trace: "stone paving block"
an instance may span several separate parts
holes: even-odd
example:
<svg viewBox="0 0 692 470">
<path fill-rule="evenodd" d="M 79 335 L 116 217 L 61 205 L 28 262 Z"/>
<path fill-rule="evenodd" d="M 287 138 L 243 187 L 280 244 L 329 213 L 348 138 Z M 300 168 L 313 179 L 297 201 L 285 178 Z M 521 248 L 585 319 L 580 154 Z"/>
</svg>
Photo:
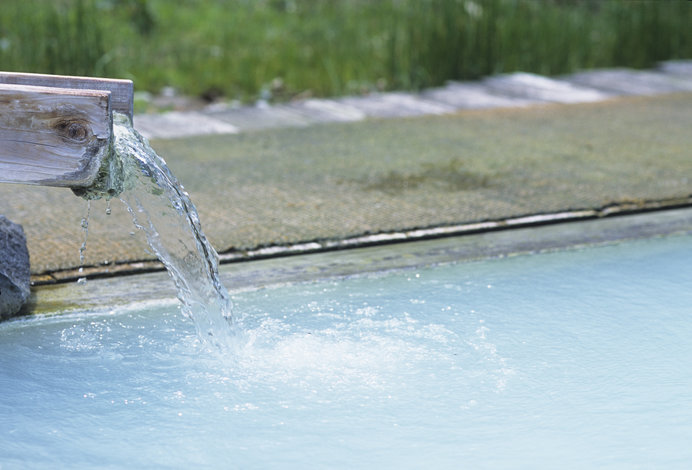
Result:
<svg viewBox="0 0 692 470">
<path fill-rule="evenodd" d="M 179 138 L 197 135 L 222 134 L 234 134 L 239 132 L 238 128 L 229 123 L 222 121 L 202 112 L 183 112 L 173 111 L 161 114 L 153 114 L 139 115 L 135 116 L 134 121 L 135 126 L 142 135 L 150 139 L 155 138 Z"/>
<path fill-rule="evenodd" d="M 497 76 L 486 79 L 482 82 L 493 93 L 514 97 L 558 103 L 577 103 L 601 101 L 613 95 L 606 92 L 567 82 L 529 73 L 518 72 L 511 74 Z"/>
<path fill-rule="evenodd" d="M 638 71 L 626 69 L 608 69 L 601 70 L 586 71 L 563 77 L 563 79 L 576 85 L 590 87 L 616 95 L 653 95 L 688 91 L 692 91 L 692 80 L 683 76 L 679 76 L 652 71 Z"/>
<path fill-rule="evenodd" d="M 224 110 L 216 110 L 209 113 L 209 115 L 221 121 L 226 122 L 236 127 L 241 131 L 256 131 L 266 129 L 286 127 L 303 127 L 312 124 L 312 120 L 307 117 L 296 110 L 285 106 L 273 106 L 265 103 L 258 106 L 254 106 L 231 108 Z"/>
<path fill-rule="evenodd" d="M 668 74 L 688 78 L 692 78 L 692 60 L 680 60 L 676 61 L 666 61 L 659 64 L 658 71 Z"/>
<path fill-rule="evenodd" d="M 421 96 L 425 99 L 442 103 L 458 109 L 483 109 L 503 107 L 514 107 L 525 106 L 537 103 L 539 101 L 534 100 L 497 95 L 490 92 L 487 86 L 479 83 L 474 83 L 450 82 L 444 87 L 431 89 L 422 92 Z"/>
<path fill-rule="evenodd" d="M 235 107 L 215 106 L 199 111 L 183 112 L 171 112 L 159 115 L 136 115 L 136 127 L 148 138 L 177 138 L 198 135 L 233 133 L 285 127 L 302 127 L 320 123 L 337 122 L 356 122 L 368 117 L 383 118 L 446 114 L 462 109 L 483 109 L 503 107 L 518 107 L 547 102 L 574 103 L 597 101 L 624 94 L 656 94 L 692 90 L 692 61 L 671 61 L 660 64 L 660 72 L 641 72 L 614 69 L 588 72 L 571 75 L 559 80 L 526 73 L 517 73 L 489 78 L 481 82 L 451 82 L 444 87 L 428 90 L 418 94 L 397 92 L 345 97 L 337 99 L 312 99 L 274 105 L 264 102 L 254 106 Z"/>
<path fill-rule="evenodd" d="M 333 122 L 353 122 L 362 120 L 367 117 L 365 113 L 353 106 L 333 100 L 323 99 L 311 99 L 300 101 L 281 106 L 286 107 L 297 112 L 314 123 Z"/>
<path fill-rule="evenodd" d="M 395 92 L 391 93 L 373 94 L 365 96 L 351 97 L 342 98 L 337 101 L 359 110 L 369 117 L 384 118 L 403 117 L 425 115 L 435 115 L 451 113 L 455 111 L 455 107 L 442 103 L 428 100 L 412 94 Z"/>
</svg>

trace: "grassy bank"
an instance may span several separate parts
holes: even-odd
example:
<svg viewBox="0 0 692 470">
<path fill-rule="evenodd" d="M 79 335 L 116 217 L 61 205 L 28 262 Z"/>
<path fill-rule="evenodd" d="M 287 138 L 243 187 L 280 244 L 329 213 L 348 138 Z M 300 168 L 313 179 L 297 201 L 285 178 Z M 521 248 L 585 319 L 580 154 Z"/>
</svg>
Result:
<svg viewBox="0 0 692 470">
<path fill-rule="evenodd" d="M 300 94 L 322 96 L 357 93 L 377 89 L 414 89 L 437 85 L 451 79 L 472 79 L 492 74 L 519 70 L 552 75 L 588 68 L 617 66 L 646 67 L 665 59 L 692 58 L 692 2 L 681 0 L 638 1 L 618 0 L 197 0 L 3 0 L 0 12 L 0 70 L 133 78 L 138 90 L 157 91 L 169 85 L 186 94 L 252 100 L 263 94 L 281 100 Z"/>
</svg>

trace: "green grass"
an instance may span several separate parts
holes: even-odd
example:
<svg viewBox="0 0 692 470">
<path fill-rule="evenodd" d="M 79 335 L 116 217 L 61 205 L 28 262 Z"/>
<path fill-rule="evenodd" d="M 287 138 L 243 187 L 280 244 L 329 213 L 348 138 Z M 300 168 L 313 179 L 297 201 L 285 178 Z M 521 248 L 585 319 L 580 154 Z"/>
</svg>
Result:
<svg viewBox="0 0 692 470">
<path fill-rule="evenodd" d="M 165 86 L 173 86 L 183 93 L 211 98 L 220 96 L 247 101 L 264 94 L 280 101 L 298 95 L 326 96 L 357 93 L 374 90 L 413 89 L 439 85 L 448 80 L 473 79 L 497 73 L 523 71 L 554 75 L 587 68 L 621 66 L 643 68 L 665 59 L 692 58 L 692 2 L 684 0 L 633 1 L 629 0 L 134 0 L 3 0 L 0 12 L 0 70 L 132 78 L 138 90 L 158 91 Z"/>
</svg>

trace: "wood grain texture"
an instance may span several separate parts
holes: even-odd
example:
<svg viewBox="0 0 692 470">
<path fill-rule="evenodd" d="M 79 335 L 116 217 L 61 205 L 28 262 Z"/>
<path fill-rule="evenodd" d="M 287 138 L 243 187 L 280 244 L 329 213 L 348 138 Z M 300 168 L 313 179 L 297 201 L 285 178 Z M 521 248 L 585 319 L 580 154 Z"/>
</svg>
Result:
<svg viewBox="0 0 692 470">
<path fill-rule="evenodd" d="M 0 84 L 7 84 L 65 88 L 79 90 L 88 90 L 111 91 L 111 104 L 112 110 L 129 116 L 132 121 L 133 109 L 133 83 L 131 80 L 84 77 L 8 72 L 0 72 Z"/>
<path fill-rule="evenodd" d="M 0 182 L 19 183 L 78 188 L 90 186 L 95 179 L 103 161 L 110 149 L 112 130 L 112 116 L 109 91 L 83 90 L 0 84 Z"/>
</svg>

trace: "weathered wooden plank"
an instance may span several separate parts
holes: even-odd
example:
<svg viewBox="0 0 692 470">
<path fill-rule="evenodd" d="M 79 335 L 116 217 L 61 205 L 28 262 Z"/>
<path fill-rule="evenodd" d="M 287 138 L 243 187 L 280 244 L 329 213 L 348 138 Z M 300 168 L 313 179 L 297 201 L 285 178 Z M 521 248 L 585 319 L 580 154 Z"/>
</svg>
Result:
<svg viewBox="0 0 692 470">
<path fill-rule="evenodd" d="M 111 91 L 111 104 L 112 110 L 129 116 L 131 121 L 133 114 L 133 84 L 132 80 L 83 77 L 9 72 L 0 72 L 0 84 L 9 84 L 35 86 L 52 87 L 82 90 L 90 90 Z"/>
<path fill-rule="evenodd" d="M 77 188 L 90 186 L 94 181 L 103 161 L 110 149 L 112 130 L 110 91 L 84 90 L 0 84 L 0 182 L 19 183 Z"/>
</svg>

